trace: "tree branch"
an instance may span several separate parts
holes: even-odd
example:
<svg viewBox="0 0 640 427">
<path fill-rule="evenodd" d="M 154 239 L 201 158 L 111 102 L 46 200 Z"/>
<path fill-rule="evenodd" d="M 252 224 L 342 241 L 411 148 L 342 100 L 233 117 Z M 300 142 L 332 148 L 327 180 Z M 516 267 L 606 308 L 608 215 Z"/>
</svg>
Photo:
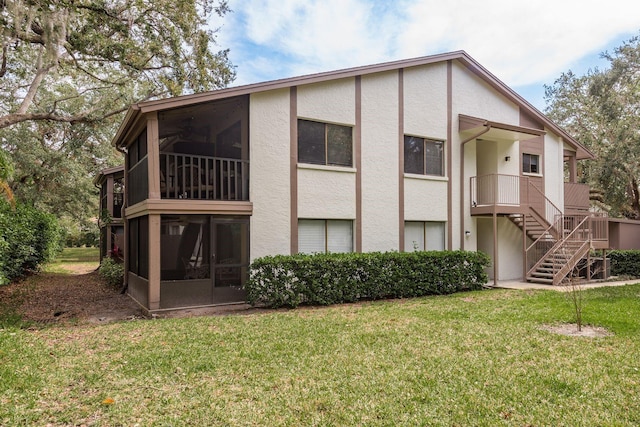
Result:
<svg viewBox="0 0 640 427">
<path fill-rule="evenodd" d="M 50 121 L 68 123 L 92 123 L 99 122 L 104 119 L 123 112 L 127 110 L 129 107 L 124 107 L 106 113 L 98 117 L 89 117 L 89 115 L 98 109 L 97 107 L 82 114 L 67 116 L 59 115 L 52 112 L 38 113 L 10 114 L 0 117 L 0 129 L 5 128 L 20 123 L 28 121 Z"/>
<path fill-rule="evenodd" d="M 2 54 L 2 64 L 0 70 L 0 78 L 4 77 L 6 73 L 7 67 L 7 57 L 8 47 L 5 43 L 5 45 L 3 45 Z"/>
<path fill-rule="evenodd" d="M 43 64 L 43 48 L 41 48 L 38 54 L 37 65 L 37 71 L 35 76 L 31 83 L 26 95 L 16 113 L 17 115 L 25 114 L 29 107 L 32 103 L 37 91 L 45 76 L 49 71 L 55 64 L 57 58 L 53 58 L 52 62 L 48 66 L 44 67 Z"/>
</svg>

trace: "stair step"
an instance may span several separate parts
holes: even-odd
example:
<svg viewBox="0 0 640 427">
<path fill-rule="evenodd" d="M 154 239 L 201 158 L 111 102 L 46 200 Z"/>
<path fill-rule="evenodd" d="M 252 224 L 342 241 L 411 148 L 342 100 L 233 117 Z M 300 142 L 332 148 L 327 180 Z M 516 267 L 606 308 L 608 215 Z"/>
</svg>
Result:
<svg viewBox="0 0 640 427">
<path fill-rule="evenodd" d="M 553 279 L 547 279 L 539 278 L 528 276 L 526 281 L 541 283 L 549 284 L 553 284 Z"/>
<path fill-rule="evenodd" d="M 553 279 L 554 275 L 551 273 L 541 273 L 535 272 L 531 274 L 530 277 L 532 277 L 540 279 L 546 279 L 548 278 Z"/>
</svg>

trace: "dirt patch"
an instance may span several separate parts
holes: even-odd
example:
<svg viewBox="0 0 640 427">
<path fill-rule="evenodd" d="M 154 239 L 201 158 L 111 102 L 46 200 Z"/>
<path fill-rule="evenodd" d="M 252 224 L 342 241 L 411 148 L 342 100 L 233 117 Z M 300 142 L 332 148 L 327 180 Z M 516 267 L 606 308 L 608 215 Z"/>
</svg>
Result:
<svg viewBox="0 0 640 427">
<path fill-rule="evenodd" d="M 94 266 L 78 265 L 71 268 L 68 274 L 60 273 L 42 273 L 30 277 L 20 282 L 0 287 L 0 306 L 11 307 L 26 321 L 39 324 L 60 323 L 64 324 L 90 322 L 98 323 L 119 320 L 141 318 L 142 312 L 137 304 L 127 296 L 121 294 L 119 289 L 107 286 L 100 278 Z"/>
<path fill-rule="evenodd" d="M 541 328 L 550 332 L 562 335 L 570 336 L 594 338 L 610 336 L 613 334 L 604 328 L 600 327 L 584 325 L 581 327 L 581 331 L 578 331 L 577 324 L 573 323 L 568 323 L 570 324 L 545 325 Z"/>
</svg>

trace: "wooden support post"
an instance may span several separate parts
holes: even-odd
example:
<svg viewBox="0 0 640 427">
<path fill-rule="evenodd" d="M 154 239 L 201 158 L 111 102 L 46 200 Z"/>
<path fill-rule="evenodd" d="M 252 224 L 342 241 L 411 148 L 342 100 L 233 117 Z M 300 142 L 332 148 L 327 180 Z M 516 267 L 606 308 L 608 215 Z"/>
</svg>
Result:
<svg viewBox="0 0 640 427">
<path fill-rule="evenodd" d="M 149 241 L 148 260 L 148 308 L 151 310 L 156 310 L 161 308 L 160 303 L 160 258 L 161 260 L 160 247 L 161 219 L 161 215 L 149 215 L 148 225 L 149 223 L 148 237 Z"/>
<path fill-rule="evenodd" d="M 498 237 L 497 218 L 497 214 L 495 210 L 495 206 L 494 204 L 493 221 L 493 238 L 494 242 L 493 247 L 494 269 L 494 286 L 498 286 Z"/>
<path fill-rule="evenodd" d="M 527 270 L 528 266 L 527 247 L 527 235 L 526 218 L 526 214 L 522 213 L 523 229 L 523 282 L 526 282 Z"/>
</svg>

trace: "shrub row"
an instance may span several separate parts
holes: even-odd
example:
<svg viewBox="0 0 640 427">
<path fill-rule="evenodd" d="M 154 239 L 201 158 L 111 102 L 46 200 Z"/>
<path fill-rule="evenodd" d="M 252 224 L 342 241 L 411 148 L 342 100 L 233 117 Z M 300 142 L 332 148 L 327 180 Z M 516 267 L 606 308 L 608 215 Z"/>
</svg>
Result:
<svg viewBox="0 0 640 427">
<path fill-rule="evenodd" d="M 247 291 L 247 301 L 251 304 L 261 303 L 269 307 L 295 307 L 301 304 L 323 305 L 357 301 L 361 299 L 371 299 L 413 297 L 479 289 L 488 279 L 484 269 L 490 262 L 489 256 L 479 252 L 446 251 L 404 253 L 392 252 L 274 256 L 269 256 L 257 259 L 250 265 L 250 278 L 245 287 Z"/>
<path fill-rule="evenodd" d="M 6 284 L 15 279 L 19 278 L 32 271 L 36 271 L 41 265 L 54 259 L 62 248 L 63 235 L 62 230 L 54 216 L 43 212 L 32 207 L 18 203 L 14 208 L 5 200 L 0 198 L 0 285 Z"/>
<path fill-rule="evenodd" d="M 611 274 L 615 276 L 623 275 L 640 277 L 640 250 L 616 250 L 608 253 L 611 261 Z"/>
</svg>

